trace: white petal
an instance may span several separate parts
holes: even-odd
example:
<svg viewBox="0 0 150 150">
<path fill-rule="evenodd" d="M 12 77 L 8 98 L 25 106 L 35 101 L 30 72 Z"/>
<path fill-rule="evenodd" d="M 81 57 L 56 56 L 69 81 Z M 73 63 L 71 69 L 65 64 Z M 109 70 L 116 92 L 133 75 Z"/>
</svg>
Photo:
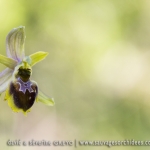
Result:
<svg viewBox="0 0 150 150">
<path fill-rule="evenodd" d="M 0 94 L 5 91 L 11 81 L 13 70 L 12 70 L 8 68 L 7 68 L 1 72 L 0 73 Z"/>
<path fill-rule="evenodd" d="M 9 32 L 9 33 L 6 38 L 6 44 L 7 56 L 16 60 L 20 62 L 24 57 L 25 56 L 24 51 L 25 34 L 25 27 L 21 26 L 17 28 L 15 28 Z"/>
</svg>

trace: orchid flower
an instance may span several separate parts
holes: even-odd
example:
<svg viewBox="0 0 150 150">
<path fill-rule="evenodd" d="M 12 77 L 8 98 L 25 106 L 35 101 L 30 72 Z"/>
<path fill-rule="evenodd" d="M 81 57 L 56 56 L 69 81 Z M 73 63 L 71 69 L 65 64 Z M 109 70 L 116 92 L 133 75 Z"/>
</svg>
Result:
<svg viewBox="0 0 150 150">
<path fill-rule="evenodd" d="M 37 63 L 45 58 L 48 54 L 47 52 L 40 51 L 33 54 L 29 56 L 25 56 L 24 48 L 25 38 L 25 28 L 24 26 L 20 26 L 20 27 L 12 29 L 9 33 L 6 38 L 6 47 L 7 57 L 0 54 L 0 63 L 6 66 L 7 68 L 1 72 L 0 73 L 0 94 L 4 92 L 5 90 L 5 100 L 9 101 L 8 102 L 8 105 L 11 107 L 14 112 L 22 112 L 26 115 L 28 111 L 29 113 L 36 99 L 37 103 L 39 101 L 47 105 L 52 106 L 54 105 L 54 101 L 53 98 L 50 98 L 45 95 L 39 90 L 38 91 L 38 86 L 36 82 L 29 79 L 32 73 L 32 67 Z"/>
</svg>

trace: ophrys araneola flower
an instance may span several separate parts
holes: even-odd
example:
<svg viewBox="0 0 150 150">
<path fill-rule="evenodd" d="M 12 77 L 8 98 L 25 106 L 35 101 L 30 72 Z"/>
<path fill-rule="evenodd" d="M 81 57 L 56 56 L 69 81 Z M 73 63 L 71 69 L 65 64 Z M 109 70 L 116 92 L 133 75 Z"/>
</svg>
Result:
<svg viewBox="0 0 150 150">
<path fill-rule="evenodd" d="M 25 38 L 25 29 L 24 25 L 14 29 L 10 31 L 6 38 L 6 49 L 7 57 L 2 55 L 0 55 L 0 63 L 1 63 L 8 67 L 0 73 L 0 94 L 5 91 L 5 100 L 9 101 L 8 102 L 8 105 L 11 107 L 14 112 L 23 112 L 26 116 L 26 113 L 30 111 L 31 108 L 35 101 L 39 101 L 45 104 L 50 106 L 54 105 L 54 101 L 53 99 L 48 97 L 41 92 L 38 88 L 38 86 L 36 82 L 31 80 L 30 79 L 32 72 L 32 66 L 33 66 L 37 63 L 45 58 L 48 54 L 47 52 L 40 51 L 33 54 L 29 56 L 25 56 L 24 48 Z"/>
</svg>

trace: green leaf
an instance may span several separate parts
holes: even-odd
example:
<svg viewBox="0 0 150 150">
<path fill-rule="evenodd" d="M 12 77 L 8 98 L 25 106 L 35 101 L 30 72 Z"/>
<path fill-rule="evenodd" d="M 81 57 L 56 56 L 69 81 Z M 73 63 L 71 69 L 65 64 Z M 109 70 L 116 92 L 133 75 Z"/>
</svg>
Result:
<svg viewBox="0 0 150 150">
<path fill-rule="evenodd" d="M 37 52 L 29 56 L 31 58 L 31 62 L 30 65 L 33 66 L 37 63 L 45 58 L 48 54 L 47 52 L 40 51 L 38 52 Z"/>
<path fill-rule="evenodd" d="M 39 101 L 49 106 L 51 106 L 55 105 L 54 99 L 47 96 L 40 91 L 39 90 L 38 97 L 37 101 Z"/>
<path fill-rule="evenodd" d="M 11 58 L 9 58 L 0 54 L 0 63 L 10 68 L 10 69 L 14 69 L 17 64 L 17 61 Z"/>
</svg>

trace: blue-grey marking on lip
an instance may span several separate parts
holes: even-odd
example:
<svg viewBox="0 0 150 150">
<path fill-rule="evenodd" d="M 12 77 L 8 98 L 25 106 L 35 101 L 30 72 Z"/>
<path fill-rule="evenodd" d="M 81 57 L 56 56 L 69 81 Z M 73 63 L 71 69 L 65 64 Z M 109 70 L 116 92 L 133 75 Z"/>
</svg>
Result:
<svg viewBox="0 0 150 150">
<path fill-rule="evenodd" d="M 19 91 L 22 91 L 25 95 L 27 89 L 31 94 L 31 92 L 35 92 L 34 91 L 31 86 L 32 84 L 30 81 L 24 82 L 19 78 L 18 77 L 18 82 L 17 82 L 20 86 Z"/>
</svg>

